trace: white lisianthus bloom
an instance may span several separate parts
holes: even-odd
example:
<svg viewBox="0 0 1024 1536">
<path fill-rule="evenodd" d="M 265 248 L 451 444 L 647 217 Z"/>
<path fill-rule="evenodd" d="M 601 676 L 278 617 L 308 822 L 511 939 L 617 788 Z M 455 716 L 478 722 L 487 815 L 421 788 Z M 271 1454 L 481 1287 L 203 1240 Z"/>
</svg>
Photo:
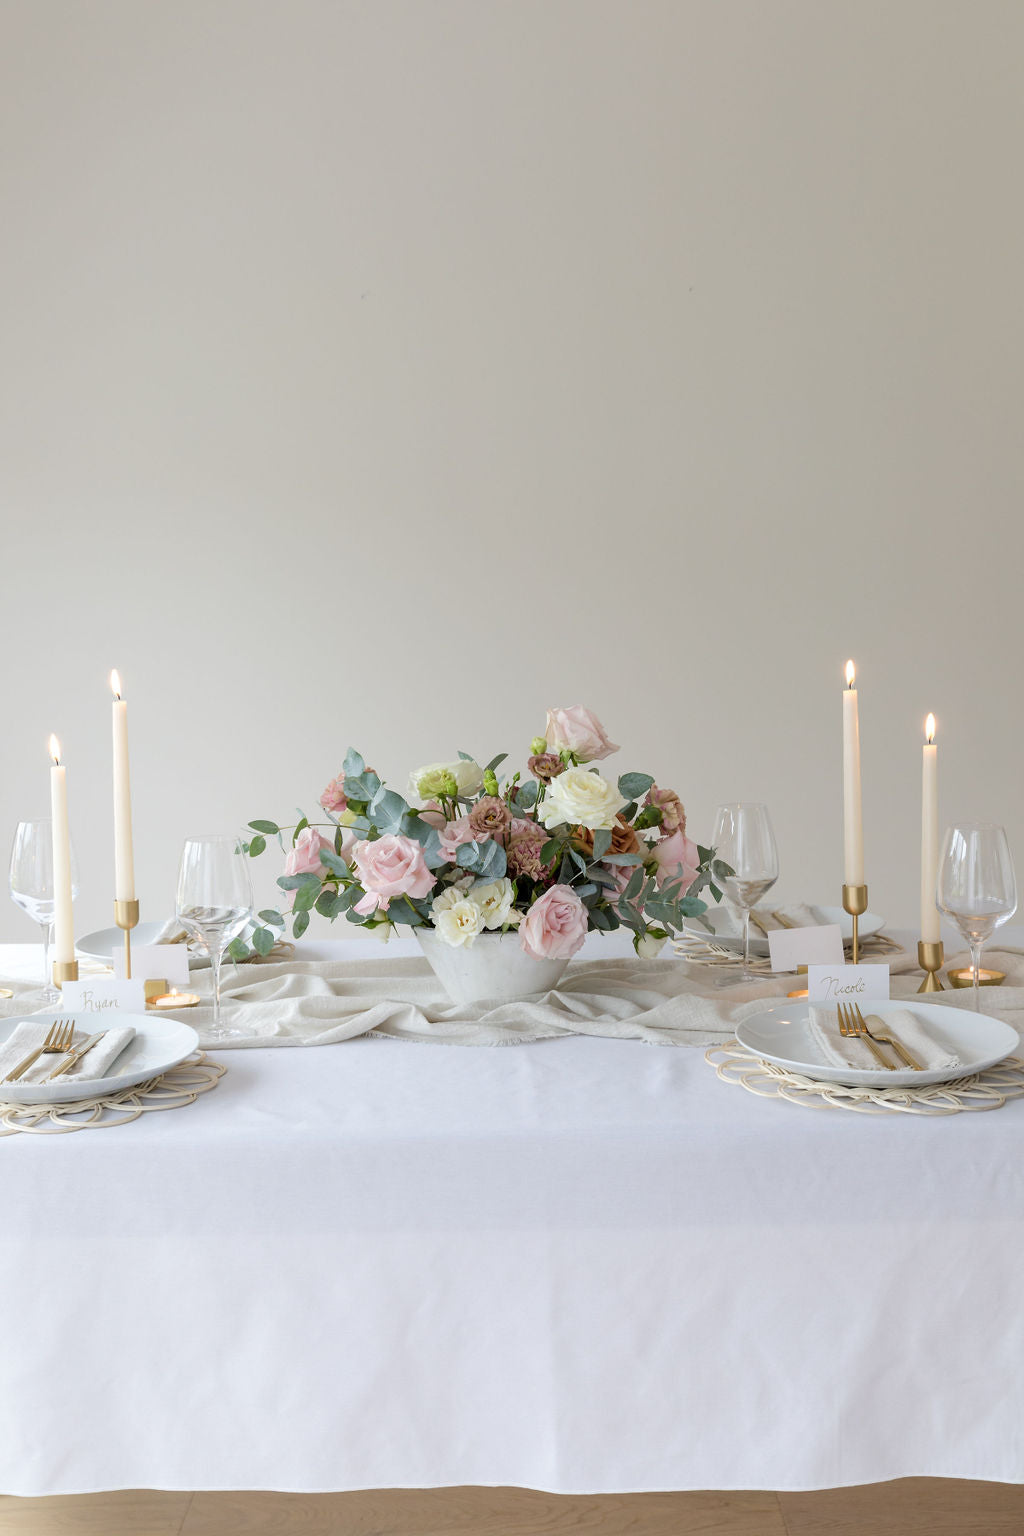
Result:
<svg viewBox="0 0 1024 1536">
<path fill-rule="evenodd" d="M 444 796 L 449 774 L 454 780 L 457 794 L 462 797 L 471 797 L 479 792 L 483 784 L 483 769 L 473 760 L 456 759 L 451 761 L 439 762 L 426 765 L 413 771 L 409 783 L 411 793 L 423 800 L 431 800 Z"/>
<path fill-rule="evenodd" d="M 467 881 L 464 877 L 449 885 L 434 898 L 431 905 L 431 915 L 435 920 L 442 913 L 464 898 L 469 884 L 473 882 L 474 877 L 470 875 Z"/>
<path fill-rule="evenodd" d="M 457 900 L 446 906 L 438 913 L 433 913 L 435 929 L 442 941 L 453 947 L 465 946 L 473 942 L 484 927 L 484 913 L 471 896 L 462 896 Z"/>
<path fill-rule="evenodd" d="M 521 915 L 513 912 L 514 888 L 507 876 L 490 882 L 481 882 L 475 885 L 470 893 L 472 899 L 480 908 L 483 914 L 485 927 L 489 930 L 500 928 Z"/>
<path fill-rule="evenodd" d="M 568 769 L 551 781 L 538 813 L 540 818 L 548 828 L 563 824 L 585 827 L 590 830 L 611 829 L 615 826 L 617 814 L 628 804 L 616 787 L 595 772 L 582 767 Z"/>
<path fill-rule="evenodd" d="M 633 940 L 635 951 L 640 958 L 649 959 L 657 958 L 667 941 L 667 935 L 663 934 L 659 935 L 653 932 L 648 932 L 642 936 L 636 935 Z"/>
</svg>

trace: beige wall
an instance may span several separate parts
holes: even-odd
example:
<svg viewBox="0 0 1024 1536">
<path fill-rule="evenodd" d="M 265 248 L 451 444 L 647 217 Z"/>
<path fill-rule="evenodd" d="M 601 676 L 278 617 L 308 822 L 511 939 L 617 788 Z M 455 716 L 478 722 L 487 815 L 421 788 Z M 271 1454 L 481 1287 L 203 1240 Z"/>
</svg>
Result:
<svg viewBox="0 0 1024 1536">
<path fill-rule="evenodd" d="M 140 891 L 147 916 L 168 911 L 181 837 L 312 804 L 351 740 L 388 775 L 453 749 L 523 752 L 548 703 L 588 702 L 627 749 L 621 766 L 650 768 L 685 796 L 694 832 L 707 834 L 718 798 L 764 798 L 774 811 L 787 893 L 828 900 L 840 885 L 840 666 L 851 653 L 861 666 L 867 865 L 874 908 L 916 922 L 921 717 L 934 708 L 941 728 L 942 812 L 1003 819 L 1024 862 L 1021 734 L 1022 61 L 1024 8 L 1017 0 L 331 0 L 0 0 L 0 502 L 3 513 L 3 843 L 19 816 L 46 809 L 46 734 L 63 735 L 83 880 L 79 930 L 111 920 L 108 668 L 121 668 L 132 707 Z M 32 937 L 28 922 L 4 902 L 0 938 Z"/>
</svg>

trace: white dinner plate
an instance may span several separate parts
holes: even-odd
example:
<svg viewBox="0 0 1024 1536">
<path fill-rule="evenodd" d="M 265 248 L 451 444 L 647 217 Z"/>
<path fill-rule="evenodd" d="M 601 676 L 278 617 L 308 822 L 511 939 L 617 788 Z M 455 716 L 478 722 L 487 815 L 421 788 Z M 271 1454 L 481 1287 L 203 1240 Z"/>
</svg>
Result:
<svg viewBox="0 0 1024 1536">
<path fill-rule="evenodd" d="M 861 1010 L 883 1018 L 898 1011 L 911 1011 L 936 1043 L 959 1055 L 960 1067 L 917 1071 L 906 1069 L 895 1070 L 839 1068 L 826 1064 L 812 1038 L 808 1025 L 811 1004 L 805 999 L 780 1001 L 742 1022 L 736 1029 L 736 1038 L 742 1046 L 764 1060 L 795 1070 L 813 1079 L 867 1087 L 916 1087 L 958 1079 L 992 1066 L 1018 1049 L 1021 1040 L 1016 1030 L 1005 1021 L 954 1006 L 916 1001 L 873 1001 Z"/>
<path fill-rule="evenodd" d="M 115 926 L 91 933 L 76 941 L 76 950 L 88 957 L 111 965 L 114 952 L 122 953 L 124 938 L 123 931 Z M 164 923 L 142 922 L 132 932 L 132 943 L 143 946 L 155 944 Z M 200 961 L 206 964 L 206 957 L 194 955 L 189 951 L 190 965 Z"/>
<path fill-rule="evenodd" d="M 102 1015 L 91 1013 L 70 1015 L 65 1012 L 53 1012 L 0 1020 L 0 1043 L 6 1041 L 18 1023 L 27 1021 L 47 1027 L 59 1018 L 74 1018 L 76 1040 L 104 1028 L 133 1026 L 137 1032 L 134 1040 L 110 1065 L 107 1076 L 100 1079 L 84 1079 L 66 1074 L 52 1083 L 0 1083 L 0 1102 L 37 1104 L 66 1102 L 114 1091 L 148 1080 L 182 1061 L 196 1049 L 199 1037 L 192 1027 L 171 1017 L 156 1015 L 138 1015 L 118 1012 Z M 55 1055 L 52 1059 L 55 1068 L 60 1063 Z"/>
<path fill-rule="evenodd" d="M 725 908 L 710 906 L 703 916 L 714 930 L 714 941 L 723 947 L 743 952 L 743 936 L 718 931 L 728 925 L 729 918 Z M 826 906 L 815 906 L 811 909 L 818 914 L 823 925 L 838 923 L 844 942 L 852 941 L 852 917 L 840 907 Z M 882 931 L 885 919 L 869 911 L 861 915 L 859 922 L 859 939 L 864 940 Z M 769 940 L 751 922 L 751 955 L 769 956 Z M 684 923 L 683 932 L 687 937 L 708 939 L 712 936 L 693 918 Z"/>
</svg>

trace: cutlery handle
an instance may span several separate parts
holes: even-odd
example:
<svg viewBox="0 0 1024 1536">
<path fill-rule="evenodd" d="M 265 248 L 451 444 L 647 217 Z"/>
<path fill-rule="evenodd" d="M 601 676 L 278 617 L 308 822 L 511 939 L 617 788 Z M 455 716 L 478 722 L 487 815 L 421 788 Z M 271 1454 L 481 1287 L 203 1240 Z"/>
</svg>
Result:
<svg viewBox="0 0 1024 1536">
<path fill-rule="evenodd" d="M 82 1046 L 68 1056 L 48 1077 L 46 1081 L 51 1082 L 77 1064 L 103 1037 L 105 1031 L 88 1040 Z"/>
<path fill-rule="evenodd" d="M 882 1067 L 888 1070 L 895 1070 L 891 1062 L 886 1059 L 879 1046 L 869 1032 L 865 1031 L 861 1036 L 868 1044 L 876 1059 Z"/>
<path fill-rule="evenodd" d="M 13 1082 L 19 1079 L 34 1063 L 39 1058 L 43 1052 L 43 1048 L 39 1047 L 33 1051 L 21 1062 L 17 1066 L 4 1080 L 4 1082 Z"/>
</svg>

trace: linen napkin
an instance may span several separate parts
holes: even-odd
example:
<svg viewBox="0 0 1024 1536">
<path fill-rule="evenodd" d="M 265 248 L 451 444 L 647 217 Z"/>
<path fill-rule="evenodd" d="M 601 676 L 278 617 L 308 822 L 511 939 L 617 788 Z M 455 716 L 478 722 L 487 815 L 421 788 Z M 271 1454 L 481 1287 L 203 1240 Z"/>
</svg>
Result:
<svg viewBox="0 0 1024 1536">
<path fill-rule="evenodd" d="M 104 1038 L 95 1045 L 85 1057 L 65 1074 L 69 1081 L 96 1080 L 108 1075 L 108 1069 L 135 1037 L 135 1027 L 125 1026 L 107 1030 Z M 3 1098 L 3 1079 L 34 1049 L 41 1045 L 50 1027 L 50 1022 L 21 1021 L 0 1047 L 0 1102 Z M 56 1054 L 44 1054 L 17 1081 L 22 1084 L 43 1082 L 60 1064 L 63 1057 Z M 98 1030 L 75 1026 L 75 1042 L 80 1043 Z"/>
<path fill-rule="evenodd" d="M 808 1027 L 811 1036 L 828 1065 L 841 1068 L 848 1067 L 858 1070 L 879 1070 L 878 1062 L 867 1041 L 858 1037 L 844 1037 L 839 1032 L 836 1008 L 810 1008 Z M 901 1041 L 926 1070 L 955 1069 L 960 1065 L 960 1058 L 929 1034 L 918 1017 L 907 1008 L 885 1014 L 884 1031 Z M 879 1048 L 888 1059 L 895 1059 L 896 1052 L 884 1045 Z M 861 1009 L 867 1018 L 869 1009 Z"/>
<path fill-rule="evenodd" d="M 818 910 L 805 903 L 795 903 L 758 906 L 752 909 L 751 923 L 752 937 L 758 937 L 766 930 L 770 932 L 788 927 L 807 927 L 820 925 L 824 920 Z M 718 932 L 727 937 L 739 937 L 743 935 L 744 920 L 742 911 L 726 899 L 719 910 L 716 926 Z"/>
</svg>

